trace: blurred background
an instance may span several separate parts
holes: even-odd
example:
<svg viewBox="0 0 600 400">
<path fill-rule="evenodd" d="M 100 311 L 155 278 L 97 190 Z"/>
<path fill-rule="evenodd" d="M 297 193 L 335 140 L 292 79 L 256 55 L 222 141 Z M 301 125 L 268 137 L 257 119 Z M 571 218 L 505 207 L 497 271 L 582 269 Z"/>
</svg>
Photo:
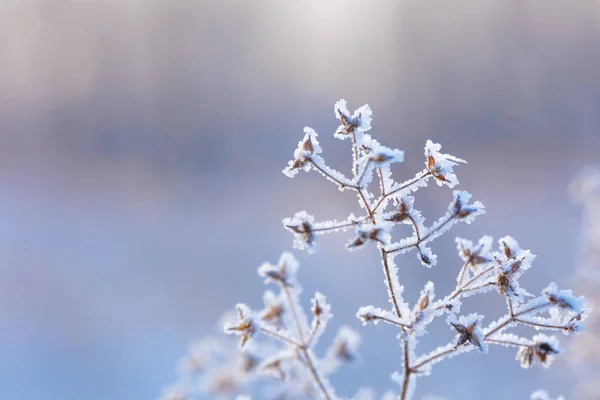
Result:
<svg viewBox="0 0 600 400">
<path fill-rule="evenodd" d="M 394 170 L 400 181 L 424 167 L 423 147 L 427 138 L 441 142 L 444 151 L 470 161 L 457 169 L 460 186 L 486 205 L 488 213 L 470 226 L 459 226 L 432 246 L 441 261 L 431 271 L 421 267 L 413 253 L 397 259 L 408 299 L 414 300 L 427 280 L 434 280 L 439 293 L 451 289 L 460 264 L 452 237 L 513 236 L 539 256 L 522 283 L 535 294 L 553 280 L 563 287 L 571 285 L 581 237 L 581 211 L 569 202 L 566 189 L 569 179 L 582 165 L 600 160 L 600 2 L 589 0 L 460 0 L 446 1 L 322 0 L 16 1 L 0 1 L 0 386 L 6 399 L 155 399 L 163 386 L 175 380 L 175 364 L 191 339 L 213 333 L 220 314 L 240 300 L 258 307 L 263 289 L 255 267 L 291 248 L 292 238 L 281 226 L 281 219 L 305 208 L 319 219 L 340 218 L 358 210 L 353 194 L 340 192 L 318 176 L 302 174 L 292 181 L 281 174 L 307 124 L 317 130 L 330 165 L 347 171 L 351 162 L 349 144 L 335 140 L 334 102 L 345 97 L 351 110 L 368 102 L 374 110 L 373 135 L 385 145 L 404 149 L 407 161 Z M 297 254 L 304 266 L 299 275 L 308 294 L 318 289 L 328 295 L 336 313 L 333 325 L 347 323 L 364 333 L 363 366 L 342 370 L 333 380 L 342 394 L 350 395 L 363 384 L 382 392 L 395 386 L 388 376 L 399 367 L 401 351 L 388 326 L 361 328 L 353 313 L 363 304 L 388 305 L 376 250 L 348 254 L 342 247 L 350 236 L 340 234 L 321 238 L 317 255 Z M 526 398 L 538 387 L 569 395 L 573 382 L 558 360 L 551 369 L 521 370 L 512 349 L 493 347 L 487 357 L 472 353 L 435 365 L 432 376 L 422 379 L 416 394 L 432 393 L 454 399 Z M 417 202 L 429 222 L 438 218 L 452 197 L 450 191 L 434 187 L 418 193 Z M 501 315 L 504 305 L 498 296 L 489 295 L 464 311 L 489 309 L 487 320 Z M 420 345 L 423 353 L 454 338 L 444 323 Z"/>
</svg>

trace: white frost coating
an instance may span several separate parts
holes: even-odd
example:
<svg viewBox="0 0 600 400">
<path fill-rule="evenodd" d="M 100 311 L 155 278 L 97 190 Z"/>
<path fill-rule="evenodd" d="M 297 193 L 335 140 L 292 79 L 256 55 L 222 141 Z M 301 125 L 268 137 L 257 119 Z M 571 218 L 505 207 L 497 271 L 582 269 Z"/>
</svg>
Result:
<svg viewBox="0 0 600 400">
<path fill-rule="evenodd" d="M 391 236 L 390 235 L 390 231 L 393 226 L 393 223 L 385 220 L 376 220 L 375 223 L 367 223 L 361 224 L 356 227 L 356 236 L 347 243 L 346 247 L 350 250 L 354 250 L 363 247 L 363 245 L 371 241 L 376 242 L 378 245 L 383 246 L 389 244 Z"/>
<path fill-rule="evenodd" d="M 353 182 L 340 172 L 334 169 L 329 167 L 325 162 L 322 157 L 318 156 L 311 157 L 311 159 L 315 167 L 315 170 L 328 180 L 333 183 L 337 185 L 341 192 L 349 187 L 353 187 Z"/>
<path fill-rule="evenodd" d="M 257 333 L 260 328 L 260 322 L 254 318 L 254 312 L 245 304 L 239 302 L 236 306 L 238 321 L 235 323 L 228 323 L 224 325 L 224 332 L 227 334 L 231 334 L 242 337 L 239 345 L 240 349 Z"/>
<path fill-rule="evenodd" d="M 517 335 L 510 333 L 496 333 L 493 338 L 495 340 L 499 342 L 497 344 L 508 347 L 519 346 L 517 345 L 524 346 L 528 346 L 532 344 L 531 340 L 526 338 L 520 337 Z"/>
<path fill-rule="evenodd" d="M 485 208 L 483 204 L 479 201 L 469 204 L 468 203 L 472 196 L 471 194 L 465 191 L 453 191 L 454 200 L 454 204 L 452 210 L 456 213 L 458 218 L 464 223 L 469 224 L 473 222 L 476 216 L 480 215 L 485 214 Z"/>
<path fill-rule="evenodd" d="M 431 176 L 426 169 L 416 174 L 414 178 L 409 179 L 401 183 L 395 183 L 391 185 L 388 191 L 390 200 L 403 197 L 410 194 L 416 192 L 419 188 L 426 187 L 428 181 Z"/>
<path fill-rule="evenodd" d="M 324 234 L 341 231 L 345 232 L 349 229 L 351 229 L 358 224 L 359 219 L 354 216 L 354 214 L 350 214 L 345 220 L 341 221 L 333 220 L 317 222 L 312 224 L 312 232 L 315 234 Z"/>
<path fill-rule="evenodd" d="M 549 367 L 555 358 L 555 356 L 561 354 L 562 350 L 560 348 L 558 339 L 554 336 L 550 336 L 543 334 L 536 334 L 532 339 L 536 347 L 536 351 L 538 358 L 544 367 L 547 368 Z"/>
<path fill-rule="evenodd" d="M 505 236 L 498 241 L 501 252 L 494 255 L 497 274 L 499 283 L 498 290 L 503 294 L 507 295 L 514 303 L 518 304 L 524 302 L 526 297 L 531 295 L 520 287 L 518 280 L 523 273 L 531 267 L 536 256 L 532 254 L 529 250 L 522 250 L 519 246 L 516 240 L 509 236 Z"/>
<path fill-rule="evenodd" d="M 291 178 L 295 176 L 299 171 L 301 169 L 308 172 L 311 168 L 310 160 L 314 157 L 322 152 L 322 150 L 317 139 L 318 134 L 310 127 L 305 127 L 304 130 L 305 134 L 302 140 L 298 144 L 298 146 L 294 153 L 294 158 L 288 162 L 288 166 L 282 171 L 285 175 Z"/>
<path fill-rule="evenodd" d="M 459 256 L 468 266 L 466 269 L 464 277 L 457 275 L 457 282 L 461 281 L 465 282 L 473 278 L 477 275 L 481 273 L 487 268 L 489 263 L 493 260 L 492 248 L 493 242 L 493 238 L 490 236 L 484 236 L 479 239 L 477 244 L 475 245 L 472 241 L 464 239 L 458 237 L 455 239 Z"/>
<path fill-rule="evenodd" d="M 450 343 L 439 347 L 429 353 L 414 360 L 413 365 L 418 366 L 417 373 L 419 375 L 427 376 L 431 374 L 432 366 L 446 359 L 452 358 L 456 356 L 476 349 L 476 346 L 459 346 L 457 347 L 455 343 Z"/>
<path fill-rule="evenodd" d="M 283 283 L 287 285 L 297 286 L 297 281 L 296 277 L 299 267 L 299 263 L 292 253 L 288 252 L 284 252 L 280 257 L 277 265 L 273 265 L 267 262 L 263 263 L 258 269 L 259 276 L 266 279 L 263 283 L 268 284 L 272 283 L 276 284 Z"/>
<path fill-rule="evenodd" d="M 334 133 L 334 137 L 343 140 L 353 136 L 350 134 L 354 133 L 358 144 L 362 144 L 363 134 L 371 129 L 372 115 L 372 111 L 368 104 L 362 106 L 355 110 L 353 114 L 351 115 L 347 108 L 346 100 L 340 99 L 334 106 L 335 117 L 340 120 L 341 124 Z"/>
<path fill-rule="evenodd" d="M 530 400 L 564 400 L 566 399 L 562 396 L 558 396 L 557 398 L 551 398 L 549 394 L 545 391 L 540 389 L 531 394 Z"/>
<path fill-rule="evenodd" d="M 315 241 L 313 229 L 314 216 L 310 215 L 305 211 L 299 211 L 291 218 L 284 218 L 282 222 L 285 228 L 294 234 L 294 238 L 293 247 L 299 250 L 305 250 L 310 254 L 316 252 L 317 247 Z"/>
<path fill-rule="evenodd" d="M 488 349 L 488 345 L 485 339 L 485 332 L 480 325 L 484 317 L 485 316 L 473 313 L 467 315 L 458 317 L 451 313 L 445 321 L 458 333 L 456 345 L 460 347 L 469 344 L 475 347 L 482 353 L 487 353 Z"/>
<path fill-rule="evenodd" d="M 576 314 L 579 314 L 586 310 L 587 304 L 584 296 L 575 297 L 571 290 L 558 290 L 556 283 L 552 282 L 542 292 L 542 293 L 550 303 L 555 304 L 560 308 L 571 311 Z"/>
<path fill-rule="evenodd" d="M 331 312 L 331 305 L 327 301 L 325 296 L 319 292 L 316 292 L 314 297 L 311 300 L 311 308 L 313 315 L 313 320 L 311 324 L 312 340 L 311 342 L 313 346 L 317 344 L 318 340 L 325 330 L 329 321 L 333 316 Z"/>
<path fill-rule="evenodd" d="M 418 302 L 415 305 L 411 314 L 411 325 L 413 330 L 413 334 L 416 338 L 427 333 L 426 328 L 428 324 L 432 322 L 434 318 L 443 314 L 447 311 L 447 307 L 438 307 L 441 303 L 434 303 L 435 294 L 433 282 L 429 281 L 421 291 Z"/>
<path fill-rule="evenodd" d="M 407 387 L 406 392 L 406 398 L 410 400 L 413 396 L 416 388 L 416 383 L 415 374 L 411 374 L 409 378 Z M 391 380 L 395 383 L 402 388 L 404 382 L 403 375 L 396 371 L 391 375 Z M 400 397 L 396 395 L 395 399 L 400 399 Z"/>
<path fill-rule="evenodd" d="M 425 246 L 422 246 L 417 249 L 419 249 L 418 256 L 419 260 L 423 266 L 427 267 L 431 267 L 436 265 L 437 263 L 437 257 L 429 247 Z"/>
<path fill-rule="evenodd" d="M 435 178 L 437 185 L 452 187 L 459 182 L 453 168 L 464 160 L 441 153 L 441 145 L 428 141 L 425 147 L 426 168 L 401 184 L 393 180 L 390 164 L 403 161 L 403 152 L 383 146 L 366 132 L 371 128 L 371 109 L 366 105 L 350 114 L 343 99 L 334 108 L 341 125 L 335 134 L 338 139 L 349 139 L 353 156 L 351 179 L 326 165 L 315 131 L 307 127 L 284 173 L 292 177 L 300 170 L 317 170 L 340 189 L 354 191 L 364 212 L 358 218 L 351 214 L 346 220 L 316 222 L 305 210 L 284 221 L 285 227 L 294 234 L 296 247 L 314 252 L 316 235 L 354 228 L 357 235 L 348 245 L 352 250 L 372 240 L 381 254 L 391 309 L 385 310 L 371 306 L 361 307 L 356 315 L 365 323 L 383 321 L 395 327 L 401 348 L 408 348 L 404 374 L 394 374 L 403 400 L 411 400 L 418 376 L 429 373 L 432 365 L 445 359 L 476 349 L 485 353 L 489 344 L 515 347 L 518 359 L 524 367 L 530 367 L 535 360 L 546 367 L 559 352 L 555 338 L 539 335 L 527 339 L 505 331 L 519 325 L 525 328 L 561 331 L 568 333 L 580 331 L 589 311 L 583 297 L 577 298 L 569 291 L 559 291 L 555 284 L 548 286 L 541 295 L 525 303 L 526 291 L 519 286 L 519 277 L 531 266 L 534 256 L 510 237 L 500 238 L 498 251 L 491 252 L 492 238 L 485 236 L 475 243 L 457 238 L 457 248 L 462 261 L 455 288 L 440 300 L 435 300 L 434 285 L 430 282 L 425 285 L 416 303 L 411 307 L 404 301 L 394 257 L 415 248 L 419 260 L 428 267 L 436 263 L 436 258 L 429 244 L 458 222 L 470 223 L 486 210 L 480 202 L 469 203 L 472 197 L 468 192 L 456 191 L 446 213 L 427 228 L 423 215 L 414 206 L 415 198 L 409 195 Z M 245 348 L 234 368 L 218 365 L 211 367 L 210 352 L 192 353 L 182 370 L 198 375 L 199 370 L 209 369 L 202 384 L 206 391 L 219 397 L 218 390 L 229 389 L 228 398 L 248 391 L 240 390 L 241 384 L 250 381 L 268 389 L 256 394 L 261 398 L 337 398 L 326 378 L 342 363 L 356 358 L 355 350 L 360 340 L 356 333 L 343 326 L 322 360 L 315 355 L 314 348 L 332 316 L 324 295 L 317 293 L 312 300 L 312 324 L 307 318 L 299 297 L 301 289 L 295 277 L 297 267 L 287 267 L 297 262 L 292 258 L 277 265 L 263 264 L 258 271 L 267 283 L 275 283 L 280 292 L 265 291 L 264 308 L 256 312 L 240 304 L 236 321 L 228 325 L 228 332 L 240 336 Z M 507 313 L 483 328 L 481 314 L 458 315 L 462 300 L 470 296 L 496 289 L 506 303 Z M 434 318 L 445 314 L 455 337 L 453 341 L 420 358 L 414 356 L 417 341 Z M 414 233 L 391 244 L 392 227 L 401 224 L 410 224 Z M 260 372 L 272 374 L 285 383 L 275 391 L 270 383 L 256 379 Z M 249 352 L 263 341 L 277 344 L 276 348 L 261 354 Z M 372 179 L 377 179 L 380 193 L 374 193 Z M 389 211 L 390 199 L 394 207 Z"/>
<path fill-rule="evenodd" d="M 367 325 L 370 321 L 371 322 L 376 325 L 381 321 L 390 324 L 394 325 L 398 325 L 402 323 L 397 317 L 395 313 L 391 311 L 384 310 L 380 308 L 372 306 L 363 306 L 359 308 L 355 316 L 362 321 L 363 325 Z"/>
<path fill-rule="evenodd" d="M 443 154 L 439 152 L 441 149 L 441 145 L 428 140 L 425 147 L 425 154 L 426 160 L 425 162 L 427 169 L 436 180 L 436 182 L 439 186 L 446 185 L 451 188 L 459 183 L 458 179 L 454 173 L 453 167 L 461 163 L 466 163 L 466 161 L 448 154 Z"/>
<path fill-rule="evenodd" d="M 384 278 L 384 282 L 388 291 L 388 296 L 390 303 L 393 307 L 394 305 L 392 302 L 392 294 L 393 292 L 398 306 L 402 316 L 406 316 L 410 313 L 410 309 L 407 303 L 403 300 L 402 294 L 405 288 L 399 283 L 398 272 L 398 268 L 395 262 L 393 257 L 387 255 L 386 259 L 382 260 L 382 264 L 384 271 L 384 275 L 386 275 L 386 264 L 387 266 L 387 272 L 389 272 L 389 280 Z"/>
</svg>

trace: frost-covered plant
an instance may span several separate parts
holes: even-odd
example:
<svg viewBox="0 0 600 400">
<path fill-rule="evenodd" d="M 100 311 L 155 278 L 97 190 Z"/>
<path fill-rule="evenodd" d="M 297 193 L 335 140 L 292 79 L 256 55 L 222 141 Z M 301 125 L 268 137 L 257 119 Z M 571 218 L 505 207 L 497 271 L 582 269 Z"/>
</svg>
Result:
<svg viewBox="0 0 600 400">
<path fill-rule="evenodd" d="M 480 201 L 471 202 L 471 195 L 464 191 L 453 191 L 446 213 L 429 225 L 415 205 L 414 193 L 432 181 L 441 187 L 453 188 L 459 183 L 454 168 L 466 161 L 441 152 L 441 145 L 430 141 L 425 144 L 425 168 L 403 182 L 393 180 L 391 165 L 403 162 L 403 152 L 383 146 L 370 135 L 372 112 L 367 104 L 350 114 L 343 99 L 335 104 L 334 111 L 340 124 L 334 134 L 336 138 L 349 141 L 352 152 L 351 176 L 347 176 L 326 165 L 316 131 L 308 127 L 283 173 L 292 178 L 300 171 L 316 171 L 344 191 L 355 192 L 362 211 L 362 216 L 349 215 L 345 220 L 318 221 L 305 210 L 283 220 L 283 226 L 294 235 L 294 248 L 315 253 L 318 235 L 353 229 L 355 233 L 345 246 L 352 251 L 374 245 L 379 253 L 390 305 L 386 307 L 364 306 L 355 315 L 365 324 L 382 322 L 395 326 L 403 362 L 391 377 L 399 386 L 394 395 L 386 394 L 386 398 L 411 399 L 419 377 L 430 374 L 433 365 L 454 356 L 475 350 L 486 354 L 490 345 L 514 347 L 521 366 L 528 368 L 537 362 L 547 368 L 561 351 L 556 337 L 539 334 L 529 338 L 507 332 L 519 324 L 537 330 L 560 331 L 567 335 L 580 331 L 587 316 L 587 306 L 583 297 L 575 297 L 570 290 L 561 290 L 552 282 L 536 297 L 520 286 L 519 278 L 532 266 L 535 256 L 508 236 L 501 238 L 494 249 L 492 237 L 484 236 L 476 242 L 459 238 L 455 239 L 462 264 L 458 270 L 455 288 L 448 294 L 436 298 L 434 282 L 426 282 L 416 303 L 411 306 L 404 298 L 395 257 L 414 250 L 418 260 L 425 267 L 436 266 L 437 258 L 430 244 L 459 222 L 470 223 L 485 211 Z M 237 304 L 237 320 L 225 327 L 227 333 L 239 336 L 242 349 L 258 341 L 262 338 L 272 338 L 279 348 L 258 362 L 257 377 L 268 371 L 283 381 L 282 390 L 276 398 L 310 398 L 335 399 L 340 398 L 327 379 L 342 361 L 352 361 L 359 341 L 358 334 L 344 326 L 323 358 L 317 357 L 313 347 L 332 316 L 324 295 L 317 293 L 312 300 L 310 324 L 299 301 L 300 287 L 296 279 L 297 264 L 290 254 L 285 252 L 277 265 L 265 264 L 258 269 L 266 284 L 277 285 L 279 292 L 265 294 L 265 309 L 255 311 L 243 304 Z M 486 324 L 481 313 L 460 314 L 463 299 L 488 292 L 497 292 L 506 302 L 506 314 Z M 449 342 L 427 353 L 417 355 L 417 344 L 431 322 L 443 316 L 449 328 Z M 412 230 L 411 236 L 394 239 L 391 232 L 396 225 L 408 225 Z M 374 399 L 373 391 L 364 388 L 354 399 Z M 378 194 L 372 191 L 373 186 L 378 186 Z"/>
<path fill-rule="evenodd" d="M 333 399 L 337 397 L 327 378 L 341 365 L 354 362 L 358 357 L 357 349 L 361 339 L 357 332 L 346 326 L 341 327 L 323 357 L 318 357 L 314 349 L 332 316 L 331 309 L 325 296 L 318 292 L 312 297 L 310 311 L 310 322 L 300 301 L 301 287 L 296 278 L 299 265 L 291 253 L 283 253 L 276 265 L 265 263 L 258 268 L 258 272 L 267 285 L 275 285 L 279 291 L 264 291 L 264 308 L 254 311 L 244 304 L 237 304 L 234 315 L 225 315 L 224 332 L 239 337 L 238 345 L 223 337 L 206 339 L 192 344 L 188 353 L 180 363 L 179 372 L 181 378 L 178 383 L 165 389 L 162 400 L 182 400 L 205 394 L 218 398 L 232 398 L 243 393 L 255 393 L 259 398 L 278 399 L 320 398 Z M 370 400 L 369 393 L 363 390 L 355 396 L 355 400 Z"/>
<path fill-rule="evenodd" d="M 580 242 L 582 246 L 578 263 L 577 286 L 589 293 L 588 300 L 593 309 L 597 310 L 600 306 L 600 294 L 598 290 L 600 283 L 600 167 L 590 167 L 582 170 L 573 181 L 570 188 L 572 199 L 583 206 L 583 227 Z M 579 399 L 590 400 L 600 398 L 600 387 L 597 380 L 600 375 L 600 315 L 596 312 L 592 312 L 586 323 L 586 331 L 575 341 L 571 345 L 567 359 L 575 374 L 575 396 Z"/>
</svg>

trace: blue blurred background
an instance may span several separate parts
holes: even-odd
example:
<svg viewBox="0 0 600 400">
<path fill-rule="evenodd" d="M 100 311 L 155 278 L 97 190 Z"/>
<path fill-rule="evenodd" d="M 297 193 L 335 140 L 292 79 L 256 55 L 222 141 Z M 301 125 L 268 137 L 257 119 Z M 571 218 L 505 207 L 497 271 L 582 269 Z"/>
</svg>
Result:
<svg viewBox="0 0 600 400">
<path fill-rule="evenodd" d="M 254 269 L 264 260 L 276 261 L 281 251 L 291 248 L 292 237 L 281 228 L 281 219 L 305 208 L 323 220 L 358 211 L 353 194 L 341 192 L 314 174 L 290 180 L 281 174 L 307 124 L 319 131 L 326 158 L 336 167 L 349 169 L 350 153 L 347 144 L 334 140 L 333 102 L 344 97 L 352 109 L 368 102 L 374 110 L 373 135 L 384 144 L 405 150 L 407 161 L 395 170 L 401 180 L 423 168 L 423 145 L 428 138 L 441 142 L 447 152 L 470 161 L 457 169 L 460 185 L 486 204 L 488 212 L 471 226 L 460 226 L 432 245 L 441 262 L 432 271 L 420 267 L 414 254 L 398 258 L 408 299 L 415 299 L 426 280 L 435 280 L 440 293 L 451 288 L 460 263 L 454 249 L 453 236 L 512 235 L 539 256 L 523 283 L 536 293 L 550 281 L 571 286 L 580 238 L 580 210 L 569 203 L 565 186 L 581 165 L 600 160 L 600 2 L 589 0 L 456 0 L 450 1 L 316 0 L 10 1 L 0 1 L 0 383 L 4 399 L 154 399 L 175 376 L 174 367 L 191 339 L 213 333 L 220 314 L 240 300 L 258 307 L 263 286 Z M 349 236 L 342 234 L 320 239 L 320 252 L 312 256 L 298 255 L 304 267 L 299 274 L 308 294 L 318 289 L 328 295 L 335 311 L 334 325 L 345 323 L 361 330 L 364 337 L 362 368 L 343 370 L 334 380 L 341 393 L 349 396 L 361 385 L 371 385 L 381 392 L 394 387 L 388 376 L 400 366 L 400 349 L 389 326 L 362 327 L 353 315 L 361 304 L 387 305 L 377 252 L 373 249 L 350 254 L 342 249 Z M 432 393 L 454 399 L 526 398 L 537 387 L 569 395 L 571 379 L 558 362 L 549 370 L 521 370 L 512 349 L 492 348 L 489 355 L 468 354 L 435 366 L 431 377 L 422 379 L 417 394 Z M 436 219 L 451 199 L 449 191 L 435 187 L 418 193 L 417 203 L 429 221 Z M 490 294 L 464 311 L 489 309 L 488 321 L 503 312 L 502 300 Z M 421 353 L 452 339 L 452 333 L 442 324 L 421 346 Z"/>
</svg>

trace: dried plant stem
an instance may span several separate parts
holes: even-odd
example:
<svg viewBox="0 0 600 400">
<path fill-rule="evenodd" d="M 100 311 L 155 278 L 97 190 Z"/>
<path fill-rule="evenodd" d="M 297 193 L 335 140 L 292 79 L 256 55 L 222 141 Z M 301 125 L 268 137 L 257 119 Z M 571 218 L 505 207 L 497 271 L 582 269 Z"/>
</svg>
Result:
<svg viewBox="0 0 600 400">
<path fill-rule="evenodd" d="M 306 365 L 311 375 L 318 387 L 324 399 L 328 400 L 332 400 L 332 398 L 325 387 L 322 380 L 319 375 L 316 369 L 313 361 L 307 348 L 303 347 L 301 351 L 306 361 Z"/>
<path fill-rule="evenodd" d="M 388 253 L 394 253 L 399 251 L 403 251 L 414 248 L 418 248 L 422 244 L 428 240 L 432 235 L 444 227 L 449 223 L 455 218 L 457 217 L 457 213 L 453 213 L 445 220 L 421 238 L 418 238 L 416 243 L 406 245 L 387 250 Z"/>
<path fill-rule="evenodd" d="M 392 278 L 389 267 L 388 254 L 383 248 L 380 249 L 383 262 L 384 269 L 384 273 L 388 288 L 388 293 L 395 312 L 398 318 L 401 320 L 402 316 L 397 299 L 394 291 Z"/>
<path fill-rule="evenodd" d="M 403 346 L 404 368 L 404 372 L 400 400 L 405 400 L 407 396 L 408 392 L 408 387 L 412 370 L 410 366 L 409 354 L 408 343 L 406 340 L 403 340 Z"/>
<path fill-rule="evenodd" d="M 262 327 L 261 327 L 260 331 L 265 334 L 285 343 L 286 343 L 294 347 L 301 347 L 302 345 L 298 343 L 297 342 L 269 329 Z"/>
<path fill-rule="evenodd" d="M 308 342 L 305 340 L 303 331 L 297 311 L 289 289 L 286 285 L 281 285 L 283 291 L 286 297 L 287 302 L 293 318 L 299 338 L 302 343 L 301 345 L 294 342 L 294 346 L 302 355 L 305 361 L 305 364 L 317 386 L 323 398 L 327 400 L 332 400 L 332 396 L 328 392 L 316 368 L 308 349 Z M 311 334 L 309 340 L 312 341 L 313 334 Z"/>
<path fill-rule="evenodd" d="M 373 212 L 376 212 L 383 203 L 385 199 L 394 194 L 404 190 L 410 186 L 414 184 L 423 179 L 427 179 L 431 174 L 428 170 L 424 170 L 419 172 L 415 177 L 404 183 L 399 187 L 394 189 L 387 193 L 381 195 L 375 204 L 373 208 Z"/>
<path fill-rule="evenodd" d="M 428 358 L 413 366 L 412 367 L 413 370 L 416 370 L 421 367 L 438 358 L 449 354 L 457 350 L 459 346 L 456 346 L 452 348 L 436 354 Z"/>
</svg>

